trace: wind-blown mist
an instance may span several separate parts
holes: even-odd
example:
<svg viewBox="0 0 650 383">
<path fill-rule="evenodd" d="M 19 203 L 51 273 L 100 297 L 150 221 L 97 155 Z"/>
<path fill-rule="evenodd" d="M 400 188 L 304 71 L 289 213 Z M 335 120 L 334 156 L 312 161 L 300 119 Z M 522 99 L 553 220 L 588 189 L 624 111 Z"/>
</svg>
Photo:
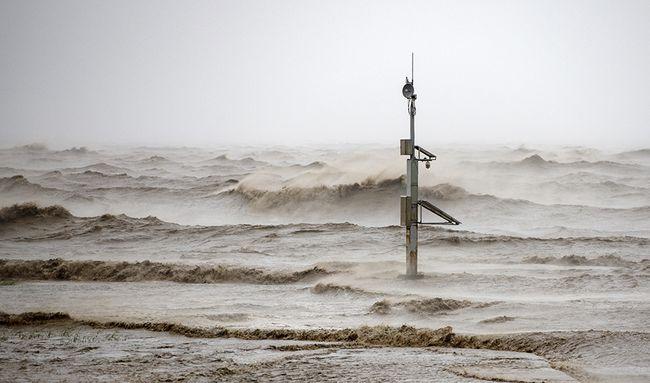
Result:
<svg viewBox="0 0 650 383">
<path fill-rule="evenodd" d="M 374 147 L 338 149 L 330 148 L 270 148 L 242 147 L 218 150 L 189 149 L 119 148 L 96 150 L 81 148 L 57 151 L 38 146 L 28 146 L 0 151 L 0 159 L 5 166 L 0 171 L 0 196 L 5 204 L 33 201 L 45 205 L 60 204 L 76 215 L 125 214 L 136 217 L 155 216 L 170 223 L 215 225 L 246 223 L 264 224 L 349 222 L 370 226 L 384 226 L 398 223 L 398 196 L 403 193 L 404 162 L 394 148 Z M 439 157 L 430 170 L 421 169 L 421 197 L 432 201 L 464 222 L 463 228 L 482 232 L 542 236 L 625 235 L 650 236 L 650 155 L 647 150 L 612 153 L 583 148 L 553 148 L 539 150 L 522 147 L 447 148 L 436 151 Z"/>
</svg>

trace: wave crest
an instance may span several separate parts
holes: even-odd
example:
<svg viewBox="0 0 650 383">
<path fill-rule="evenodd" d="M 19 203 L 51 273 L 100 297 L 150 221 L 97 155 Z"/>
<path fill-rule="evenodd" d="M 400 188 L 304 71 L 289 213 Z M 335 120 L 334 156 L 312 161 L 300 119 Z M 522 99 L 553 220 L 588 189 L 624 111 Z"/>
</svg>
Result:
<svg viewBox="0 0 650 383">
<path fill-rule="evenodd" d="M 275 272 L 252 268 L 232 267 L 220 265 L 212 267 L 208 266 L 196 266 L 160 263 L 147 261 L 131 263 L 125 262 L 83 261 L 69 261 L 56 258 L 48 260 L 0 260 L 0 277 L 7 279 L 30 280 L 62 280 L 85 281 L 124 282 L 155 281 L 168 281 L 182 283 L 243 283 L 266 284 L 283 284 L 315 279 L 332 273 L 320 267 L 313 267 L 308 269 L 292 272 Z"/>
<path fill-rule="evenodd" d="M 476 303 L 466 300 L 447 299 L 437 297 L 428 299 L 414 299 L 396 302 L 391 302 L 386 299 L 376 302 L 370 307 L 370 313 L 385 315 L 389 314 L 396 310 L 401 310 L 411 313 L 429 315 L 452 311 L 470 307 L 481 308 L 495 304 L 495 302 L 483 303 Z"/>
<path fill-rule="evenodd" d="M 338 285 L 330 283 L 318 283 L 311 288 L 310 291 L 315 294 L 349 294 L 372 295 L 376 295 L 378 294 L 361 289 L 345 285 Z"/>
<path fill-rule="evenodd" d="M 398 178 L 378 181 L 372 179 L 368 179 L 360 183 L 346 184 L 331 186 L 320 186 L 303 188 L 299 187 L 285 187 L 279 190 L 264 190 L 247 186 L 241 183 L 237 188 L 224 193 L 241 197 L 251 203 L 257 208 L 266 209 L 299 203 L 316 201 L 323 202 L 335 202 L 353 197 L 362 194 L 382 192 L 388 191 L 394 193 L 398 192 L 403 182 L 403 177 Z"/>
<path fill-rule="evenodd" d="M 71 213 L 62 206 L 56 205 L 45 207 L 41 207 L 34 203 L 25 203 L 21 204 L 15 204 L 11 206 L 0 209 L 0 223 L 7 223 L 16 221 L 25 218 L 68 218 L 72 217 Z"/>
</svg>

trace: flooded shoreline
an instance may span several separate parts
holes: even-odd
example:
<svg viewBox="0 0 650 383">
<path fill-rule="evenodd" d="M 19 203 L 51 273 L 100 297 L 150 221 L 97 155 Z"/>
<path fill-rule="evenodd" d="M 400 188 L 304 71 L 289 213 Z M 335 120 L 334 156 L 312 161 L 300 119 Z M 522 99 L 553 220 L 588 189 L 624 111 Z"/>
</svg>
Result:
<svg viewBox="0 0 650 383">
<path fill-rule="evenodd" d="M 57 151 L 36 147 L 0 149 L 0 307 L 0 334 L 8 345 L 2 364 L 14 376 L 69 378 L 84 371 L 105 380 L 282 381 L 372 379 L 381 367 L 386 381 L 422 379 L 422 370 L 447 382 L 504 381 L 588 381 L 623 382 L 646 381 L 649 376 L 650 250 L 648 153 L 607 153 L 566 148 L 543 150 L 500 148 L 481 151 L 447 150 L 444 169 L 422 177 L 422 193 L 437 205 L 453 211 L 463 223 L 459 231 L 427 226 L 420 229 L 419 280 L 401 279 L 404 269 L 403 228 L 396 225 L 403 168 L 395 166 L 388 151 L 329 151 L 309 152 L 239 148 L 224 150 L 145 148 Z M 29 319 L 28 312 L 67 313 L 56 320 Z M 72 360 L 70 376 L 61 369 L 63 359 Z M 116 360 L 116 367 L 99 367 Z"/>
<path fill-rule="evenodd" d="M 75 319 L 64 313 L 51 313 L 35 312 L 18 314 L 0 313 L 0 325 L 8 330 L 0 330 L 6 338 L 7 331 L 17 331 L 27 339 L 49 339 L 53 329 L 64 327 L 71 331 L 98 330 L 89 342 L 96 343 L 98 334 L 110 334 L 109 330 L 152 331 L 180 335 L 184 337 L 206 339 L 223 338 L 250 341 L 298 341 L 299 343 L 284 343 L 266 344 L 270 349 L 288 351 L 354 349 L 399 348 L 429 348 L 458 349 L 462 356 L 463 349 L 499 351 L 534 354 L 549 361 L 551 367 L 567 373 L 566 381 L 572 381 L 569 376 L 582 380 L 601 381 L 602 367 L 583 355 L 584 349 L 593 348 L 602 350 L 633 341 L 645 348 L 650 342 L 650 336 L 646 333 L 600 331 L 528 333 L 492 335 L 469 335 L 455 334 L 450 326 L 434 330 L 413 328 L 408 326 L 394 327 L 381 326 L 352 329 L 284 330 L 213 328 L 197 328 L 171 323 L 143 322 L 107 322 Z M 646 368 L 643 358 L 639 360 L 628 360 L 628 369 L 641 375 L 625 375 L 625 381 L 642 381 Z M 504 370 L 493 369 L 482 377 L 486 380 L 504 373 Z M 544 374 L 528 371 L 522 375 L 534 379 L 544 379 Z M 516 373 L 509 378 L 517 379 Z M 470 374 L 460 375 L 477 378 Z M 620 359 L 627 355 L 616 355 Z M 19 331 L 26 331 L 25 336 Z M 613 375 L 604 379 L 612 379 Z"/>
<path fill-rule="evenodd" d="M 59 381 L 74 379 L 82 374 L 91 374 L 101 381 L 159 381 L 170 380 L 206 382 L 210 381 L 237 382 L 262 381 L 282 382 L 317 381 L 351 381 L 362 378 L 383 382 L 405 379 L 413 381 L 473 382 L 477 379 L 501 381 L 505 380 L 532 382 L 541 379 L 547 382 L 575 382 L 570 376 L 555 369 L 544 359 L 530 354 L 502 351 L 445 348 L 437 347 L 369 347 L 342 343 L 281 340 L 251 340 L 232 338 L 192 338 L 146 330 L 103 329 L 67 323 L 31 326 L 0 326 L 0 335 L 5 346 L 0 353 L 3 360 L 3 375 L 8 378 L 45 379 Z M 383 374 L 376 374 L 379 367 Z"/>
</svg>

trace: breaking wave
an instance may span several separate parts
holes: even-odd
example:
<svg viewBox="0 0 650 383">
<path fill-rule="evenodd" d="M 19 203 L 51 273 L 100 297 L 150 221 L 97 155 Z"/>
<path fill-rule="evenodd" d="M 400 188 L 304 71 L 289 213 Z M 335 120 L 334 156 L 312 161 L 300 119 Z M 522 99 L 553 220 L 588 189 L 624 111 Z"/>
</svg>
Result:
<svg viewBox="0 0 650 383">
<path fill-rule="evenodd" d="M 40 207 L 34 203 L 24 203 L 22 204 L 15 204 L 11 206 L 2 208 L 0 210 L 0 223 L 7 223 L 16 221 L 25 218 L 68 218 L 72 217 L 71 213 L 66 209 L 57 205 L 45 207 Z"/>
<path fill-rule="evenodd" d="M 370 313 L 385 315 L 390 314 L 398 310 L 416 314 L 430 315 L 448 312 L 470 307 L 477 308 L 483 308 L 497 303 L 496 302 L 476 303 L 466 300 L 446 299 L 437 297 L 428 299 L 415 299 L 396 302 L 392 302 L 386 299 L 374 303 L 370 308 Z"/>
<path fill-rule="evenodd" d="M 123 262 L 83 261 L 68 261 L 59 259 L 49 260 L 0 260 L 0 277 L 6 279 L 29 280 L 103 281 L 110 282 L 168 281 L 182 283 L 243 283 L 266 284 L 283 284 L 316 279 L 332 273 L 320 267 L 316 267 L 294 272 L 273 272 L 251 268 L 219 266 L 195 266 L 159 263 L 146 261 L 133 263 Z"/>
<path fill-rule="evenodd" d="M 9 326 L 16 326 L 40 324 L 58 321 L 71 321 L 72 319 L 69 314 L 61 312 L 27 312 L 19 314 L 9 314 L 4 312 L 0 312 L 0 325 Z"/>
<path fill-rule="evenodd" d="M 311 288 L 310 291 L 315 294 L 348 294 L 371 295 L 379 295 L 381 294 L 371 292 L 361 289 L 349 286 L 345 286 L 328 283 L 318 283 Z"/>
<path fill-rule="evenodd" d="M 279 190 L 264 190 L 241 185 L 234 189 L 223 194 L 238 197 L 252 204 L 254 208 L 263 209 L 267 209 L 307 202 L 335 202 L 351 198 L 358 195 L 365 195 L 384 192 L 387 192 L 391 194 L 398 193 L 402 185 L 402 178 L 379 181 L 369 180 L 359 183 L 347 184 L 332 186 L 323 186 L 303 188 L 299 187 L 286 187 Z"/>
<path fill-rule="evenodd" d="M 217 327 L 208 329 L 192 327 L 180 324 L 160 322 L 137 322 L 82 320 L 74 319 L 65 313 L 54 313 L 32 312 L 17 314 L 11 314 L 0 312 L 0 325 L 13 326 L 36 324 L 41 324 L 54 321 L 65 321 L 97 328 L 108 328 L 141 329 L 152 331 L 173 333 L 189 337 L 212 338 L 236 338 L 254 340 L 296 340 L 326 342 L 352 342 L 362 345 L 369 345 L 403 347 L 417 347 L 442 346 L 449 343 L 454 336 L 451 326 L 433 330 L 429 329 L 418 329 L 408 326 L 404 326 L 397 328 L 386 326 L 364 326 L 354 329 L 253 329 Z"/>
<path fill-rule="evenodd" d="M 369 178 L 362 182 L 329 186 L 324 185 L 311 187 L 284 187 L 279 190 L 266 190 L 247 186 L 245 182 L 232 190 L 224 193 L 241 198 L 252 203 L 259 208 L 270 208 L 304 202 L 337 202 L 357 196 L 364 196 L 368 198 L 376 198 L 382 195 L 393 197 L 401 192 L 404 187 L 404 177 L 378 180 Z M 464 198 L 470 195 L 464 188 L 445 183 L 430 187 L 421 187 L 420 192 L 423 197 L 444 200 L 456 200 Z"/>
</svg>

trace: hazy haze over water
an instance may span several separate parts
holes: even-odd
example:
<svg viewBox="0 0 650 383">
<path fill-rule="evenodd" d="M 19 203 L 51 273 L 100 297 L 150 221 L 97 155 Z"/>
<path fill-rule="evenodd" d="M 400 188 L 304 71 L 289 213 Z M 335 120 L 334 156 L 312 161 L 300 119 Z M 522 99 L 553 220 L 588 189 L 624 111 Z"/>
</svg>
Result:
<svg viewBox="0 0 650 383">
<path fill-rule="evenodd" d="M 371 142 L 391 143 L 406 134 L 406 106 L 399 89 L 410 69 L 410 51 L 416 52 L 416 89 L 419 93 L 418 136 L 423 142 L 540 142 L 604 146 L 644 147 L 650 143 L 647 132 L 650 119 L 650 49 L 648 44 L 650 5 L 647 1 L 528 1 L 456 2 L 420 1 L 401 2 L 287 1 L 278 2 L 216 1 L 171 2 L 167 1 L 109 2 L 85 1 L 3 1 L 0 5 L 0 133 L 4 146 L 40 142 L 55 146 L 119 143 L 133 144 L 207 145 L 228 142 Z"/>
</svg>

